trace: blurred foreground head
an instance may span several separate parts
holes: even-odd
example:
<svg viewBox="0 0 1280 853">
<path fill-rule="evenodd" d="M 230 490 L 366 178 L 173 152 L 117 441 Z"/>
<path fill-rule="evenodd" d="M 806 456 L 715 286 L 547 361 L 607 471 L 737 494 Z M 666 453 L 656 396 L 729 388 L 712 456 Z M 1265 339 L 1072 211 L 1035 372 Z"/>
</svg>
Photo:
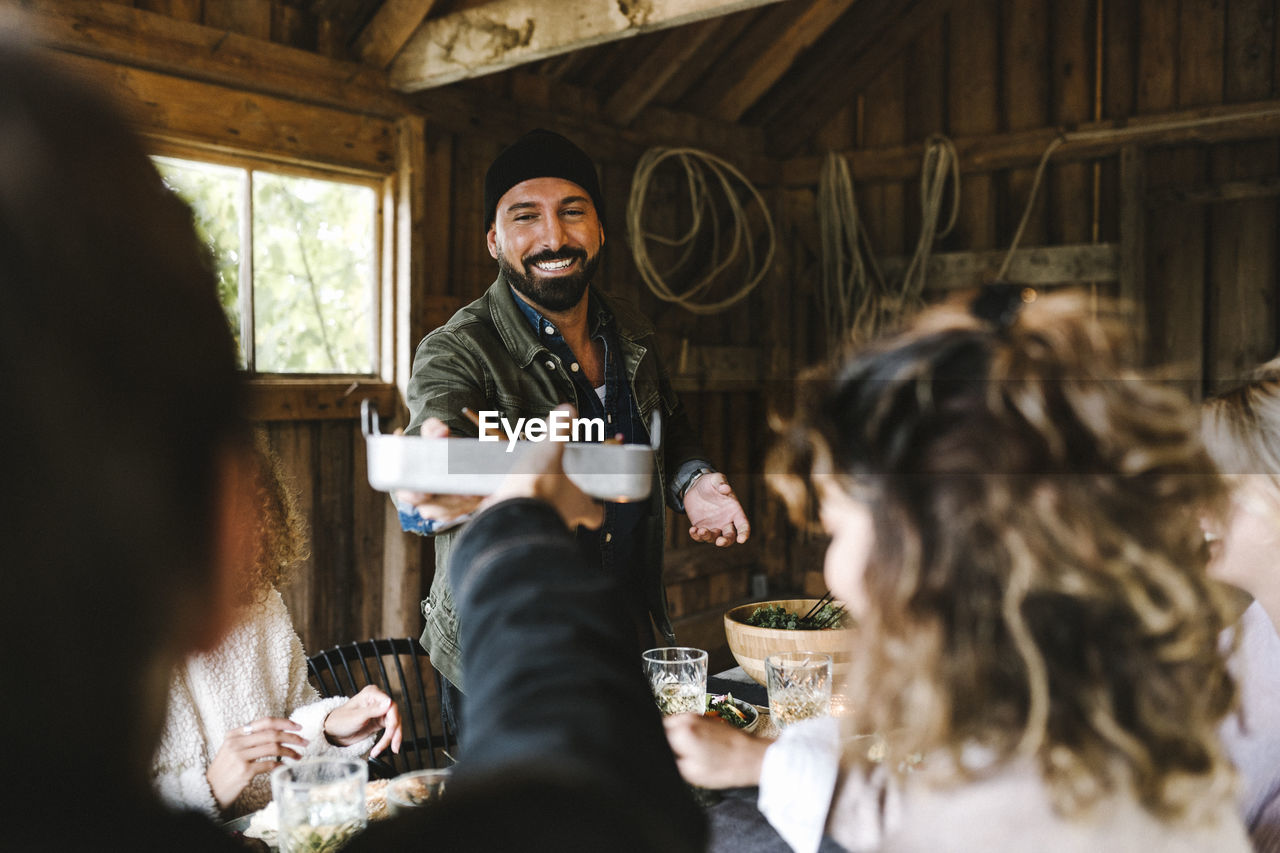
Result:
<svg viewBox="0 0 1280 853">
<path fill-rule="evenodd" d="M 7 754 L 22 767 L 24 780 L 91 760 L 105 779 L 127 778 L 142 785 L 160 711 L 152 700 L 166 688 L 168 661 L 214 639 L 222 587 L 213 567 L 226 548 L 227 461 L 237 459 L 243 433 L 232 339 L 216 297 L 215 282 L 187 208 L 167 191 L 134 135 L 103 99 L 0 30 L 0 288 L 0 454 L 4 584 L 0 615 L 7 683 L 3 728 L 11 737 Z"/>
<path fill-rule="evenodd" d="M 865 560 L 827 561 L 828 585 L 845 587 L 862 609 L 851 705 L 875 731 L 897 730 L 910 747 L 928 752 L 984 746 L 1001 762 L 1024 756 L 1036 762 L 1064 812 L 1082 808 L 1119 785 L 1131 785 L 1150 812 L 1171 817 L 1222 795 L 1230 778 L 1214 730 L 1235 697 L 1217 642 L 1227 616 L 1221 591 L 1207 580 L 1199 515 L 1221 513 L 1225 490 L 1198 438 L 1196 410 L 1186 398 L 1132 370 L 1123 320 L 1105 307 L 1096 315 L 1083 296 L 993 288 L 924 312 L 901 332 L 852 354 L 810 386 L 774 457 L 778 486 L 794 507 L 804 505 L 808 483 L 817 483 L 825 518 L 841 504 L 862 512 Z"/>
</svg>

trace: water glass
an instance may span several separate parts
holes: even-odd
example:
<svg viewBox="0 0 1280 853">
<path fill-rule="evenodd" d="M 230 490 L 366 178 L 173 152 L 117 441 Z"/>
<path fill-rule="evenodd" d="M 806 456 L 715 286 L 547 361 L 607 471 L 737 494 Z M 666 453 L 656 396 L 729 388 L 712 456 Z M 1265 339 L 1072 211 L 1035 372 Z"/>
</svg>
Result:
<svg viewBox="0 0 1280 853">
<path fill-rule="evenodd" d="M 289 763 L 274 770 L 271 775 L 273 796 L 278 808 L 279 824 L 278 842 L 281 853 L 330 853 L 337 850 L 367 826 L 367 814 L 365 792 L 367 765 L 362 761 L 327 758 L 311 758 Z"/>
<path fill-rule="evenodd" d="M 766 674 L 770 714 L 775 726 L 780 729 L 800 720 L 831 715 L 832 658 L 829 654 L 807 651 L 796 651 L 772 655 L 766 658 Z"/>
<path fill-rule="evenodd" d="M 400 813 L 437 802 L 444 794 L 450 775 L 450 769 L 445 768 L 410 771 L 402 774 L 389 781 L 386 793 L 386 801 L 389 815 L 394 816 Z"/>
<path fill-rule="evenodd" d="M 661 647 L 643 652 L 644 668 L 657 703 L 664 716 L 682 713 L 702 713 L 705 707 L 708 661 L 707 651 L 685 647 Z"/>
</svg>

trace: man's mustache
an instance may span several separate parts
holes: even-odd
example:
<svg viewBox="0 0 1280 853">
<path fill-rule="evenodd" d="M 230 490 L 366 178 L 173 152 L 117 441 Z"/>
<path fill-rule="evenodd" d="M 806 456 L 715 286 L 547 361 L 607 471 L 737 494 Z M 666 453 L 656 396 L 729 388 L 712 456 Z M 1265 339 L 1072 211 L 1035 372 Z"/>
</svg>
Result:
<svg viewBox="0 0 1280 853">
<path fill-rule="evenodd" d="M 564 248 L 556 251 L 548 250 L 527 256 L 522 260 L 526 267 L 533 264 L 576 259 L 585 263 L 587 255 L 584 250 L 573 248 Z"/>
</svg>

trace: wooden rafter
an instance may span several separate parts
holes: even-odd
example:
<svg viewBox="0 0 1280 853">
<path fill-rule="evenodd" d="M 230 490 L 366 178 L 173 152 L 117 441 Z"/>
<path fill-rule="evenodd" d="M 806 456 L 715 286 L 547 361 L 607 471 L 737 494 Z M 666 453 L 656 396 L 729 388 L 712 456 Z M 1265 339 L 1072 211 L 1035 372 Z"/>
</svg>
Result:
<svg viewBox="0 0 1280 853">
<path fill-rule="evenodd" d="M 765 13 L 742 39 L 737 41 L 723 63 L 698 88 L 696 101 L 691 108 L 727 121 L 738 121 L 792 66 L 798 56 L 816 42 L 857 0 L 806 0 L 807 2 L 782 4 Z"/>
<path fill-rule="evenodd" d="M 824 63 L 821 77 L 775 113 L 769 121 L 770 151 L 779 156 L 788 156 L 814 135 L 833 114 L 846 105 L 921 33 L 949 11 L 955 0 L 917 0 L 907 3 L 900 2 L 892 4 L 900 10 L 895 14 L 880 13 L 879 17 L 865 21 L 861 48 L 852 52 L 846 45 Z M 861 0 L 845 18 L 860 21 L 873 4 L 873 0 Z"/>
<path fill-rule="evenodd" d="M 605 106 L 606 113 L 615 124 L 625 128 L 646 108 L 674 75 L 680 73 L 686 61 L 700 50 L 719 29 L 719 19 L 710 19 L 669 31 L 655 48 L 608 100 Z"/>
<path fill-rule="evenodd" d="M 299 101 L 387 117 L 401 116 L 410 108 L 405 98 L 388 89 L 385 74 L 355 63 L 337 61 L 317 54 L 138 9 L 94 0 L 22 0 L 21 7 L 29 13 L 37 42 L 55 49 L 190 78 L 195 78 Z"/>
<path fill-rule="evenodd" d="M 728 14 L 780 0 L 648 0 L 623 4 L 616 0 L 494 0 L 484 6 L 428 20 L 416 32 L 391 66 L 391 84 L 400 91 L 417 91 L 502 70 L 574 50 Z"/>
<path fill-rule="evenodd" d="M 356 51 L 365 63 L 380 69 L 387 68 L 419 26 L 426 19 L 437 0 L 386 0 L 361 32 L 356 40 Z"/>
</svg>

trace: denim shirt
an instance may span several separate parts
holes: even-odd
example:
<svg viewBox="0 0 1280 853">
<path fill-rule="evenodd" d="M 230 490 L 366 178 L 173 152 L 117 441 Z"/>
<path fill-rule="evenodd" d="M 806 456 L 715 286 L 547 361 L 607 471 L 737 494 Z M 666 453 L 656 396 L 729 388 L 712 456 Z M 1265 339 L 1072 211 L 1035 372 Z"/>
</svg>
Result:
<svg viewBox="0 0 1280 853">
<path fill-rule="evenodd" d="M 601 342 L 604 348 L 605 378 L 603 401 L 581 370 L 577 370 L 577 359 L 555 324 L 513 291 L 515 302 L 532 326 L 539 340 L 568 367 L 575 389 L 580 417 L 599 418 L 605 422 L 605 438 L 621 435 L 623 443 L 649 443 L 649 436 L 627 383 L 620 380 L 622 373 L 617 353 L 618 347 L 612 314 L 595 303 L 588 303 L 591 322 L 590 340 Z M 580 550 L 588 563 L 631 580 L 638 577 L 633 557 L 639 552 L 637 537 L 640 525 L 646 515 L 645 503 L 606 503 L 604 524 L 597 530 L 580 529 L 577 536 Z"/>
</svg>

